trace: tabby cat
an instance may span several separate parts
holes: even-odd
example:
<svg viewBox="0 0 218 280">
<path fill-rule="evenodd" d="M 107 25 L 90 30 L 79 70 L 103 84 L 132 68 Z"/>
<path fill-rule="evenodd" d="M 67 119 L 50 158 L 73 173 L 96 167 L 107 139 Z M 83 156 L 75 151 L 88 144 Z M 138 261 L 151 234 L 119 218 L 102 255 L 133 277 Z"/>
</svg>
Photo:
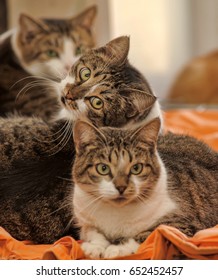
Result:
<svg viewBox="0 0 218 280">
<path fill-rule="evenodd" d="M 174 81 L 167 97 L 167 101 L 168 101 L 180 104 L 182 103 L 185 104 L 218 104 L 218 82 L 217 78 L 218 74 L 218 51 L 214 51 L 207 54 L 193 59 L 183 68 Z"/>
<path fill-rule="evenodd" d="M 118 127 L 138 125 L 145 121 L 148 121 L 161 115 L 159 103 L 156 97 L 153 93 L 148 83 L 141 73 L 128 63 L 129 39 L 127 36 L 121 36 L 111 41 L 103 47 L 87 51 L 73 66 L 67 77 L 58 84 L 57 89 L 63 108 L 57 118 L 75 121 L 79 117 L 84 116 L 97 126 L 109 126 Z"/>
<path fill-rule="evenodd" d="M 59 80 L 65 76 L 72 65 L 84 51 L 95 46 L 94 37 L 92 33 L 92 27 L 96 14 L 96 6 L 92 6 L 77 16 L 70 19 L 35 19 L 25 14 L 21 14 L 19 20 L 19 27 L 15 30 L 10 31 L 0 37 L 0 116 L 6 117 L 9 113 L 17 112 L 23 115 L 30 116 L 34 115 L 49 120 L 58 109 L 58 102 L 51 83 L 49 79 Z"/>
<path fill-rule="evenodd" d="M 0 119 L 0 156 L 1 160 L 0 171 L 0 211 L 5 214 L 0 215 L 0 226 L 4 227 L 12 236 L 20 240 L 28 239 L 38 243 L 51 243 L 64 235 L 69 234 L 78 239 L 77 230 L 73 223 L 72 198 L 73 187 L 71 180 L 71 171 L 74 158 L 74 146 L 72 137 L 72 122 L 79 116 L 87 117 L 97 125 L 126 126 L 147 120 L 159 114 L 158 102 L 150 89 L 149 85 L 142 75 L 127 62 L 127 55 L 129 47 L 129 38 L 121 37 L 110 42 L 104 47 L 90 51 L 79 60 L 68 77 L 59 84 L 58 88 L 64 87 L 65 82 L 70 80 L 75 82 L 66 86 L 78 93 L 78 100 L 70 100 L 67 95 L 62 97 L 62 105 L 65 106 L 61 114 L 64 120 L 59 120 L 48 124 L 38 118 L 19 117 Z M 80 81 L 79 72 L 83 76 L 87 70 L 84 66 L 88 67 L 94 73 L 85 81 Z M 120 57 L 113 57 L 115 50 Z M 101 99 L 104 105 L 97 103 Z M 80 111 L 76 108 L 78 104 Z M 83 99 L 82 92 L 85 96 Z"/>
<path fill-rule="evenodd" d="M 158 225 L 163 224 L 173 226 L 189 236 L 193 236 L 199 230 L 215 226 L 218 222 L 218 154 L 203 143 L 191 137 L 171 134 L 158 137 L 160 126 L 160 121 L 158 118 L 137 129 L 96 128 L 88 122 L 78 121 L 74 127 L 74 137 L 76 156 L 73 167 L 74 192 L 73 199 L 73 206 L 76 219 L 81 230 L 80 237 L 84 241 L 81 246 L 87 256 L 93 258 L 113 258 L 131 254 L 136 252 L 139 246 Z"/>
</svg>

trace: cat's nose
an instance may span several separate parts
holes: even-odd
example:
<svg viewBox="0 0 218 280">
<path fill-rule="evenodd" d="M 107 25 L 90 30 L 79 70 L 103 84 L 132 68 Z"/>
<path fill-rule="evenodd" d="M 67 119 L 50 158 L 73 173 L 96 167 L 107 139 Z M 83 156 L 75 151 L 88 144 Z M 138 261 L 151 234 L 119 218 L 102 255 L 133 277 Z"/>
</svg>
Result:
<svg viewBox="0 0 218 280">
<path fill-rule="evenodd" d="M 123 186 L 116 186 L 116 188 L 118 191 L 121 196 L 125 191 L 127 187 L 128 186 L 121 185 Z"/>
</svg>

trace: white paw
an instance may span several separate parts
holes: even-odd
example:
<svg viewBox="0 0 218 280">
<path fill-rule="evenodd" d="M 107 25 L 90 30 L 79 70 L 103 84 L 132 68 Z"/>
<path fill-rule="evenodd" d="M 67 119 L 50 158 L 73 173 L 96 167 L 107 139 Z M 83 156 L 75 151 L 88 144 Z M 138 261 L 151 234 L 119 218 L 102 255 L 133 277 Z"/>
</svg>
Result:
<svg viewBox="0 0 218 280">
<path fill-rule="evenodd" d="M 98 259 L 102 257 L 103 257 L 103 255 L 105 251 L 105 247 L 99 244 L 92 243 L 88 242 L 83 242 L 81 246 L 83 251 L 84 251 L 84 254 L 88 257 L 92 258 L 93 259 Z"/>
<path fill-rule="evenodd" d="M 106 249 L 103 256 L 105 258 L 112 258 L 124 256 L 132 254 L 134 254 L 137 250 L 139 246 L 139 242 L 138 244 L 134 239 L 129 239 L 126 243 L 118 245 L 109 245 Z"/>
</svg>

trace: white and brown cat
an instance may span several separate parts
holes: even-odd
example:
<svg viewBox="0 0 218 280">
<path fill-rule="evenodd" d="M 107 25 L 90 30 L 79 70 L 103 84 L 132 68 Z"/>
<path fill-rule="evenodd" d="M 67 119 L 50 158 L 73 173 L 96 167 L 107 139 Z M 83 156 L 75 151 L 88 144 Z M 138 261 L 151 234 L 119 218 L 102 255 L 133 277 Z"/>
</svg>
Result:
<svg viewBox="0 0 218 280">
<path fill-rule="evenodd" d="M 140 125 L 160 115 L 159 104 L 148 83 L 141 73 L 128 63 L 129 38 L 125 36 L 111 41 L 103 47 L 89 51 L 81 57 L 72 69 L 66 79 L 60 82 L 57 87 L 59 99 L 63 108 L 58 121 L 49 123 L 38 118 L 28 117 L 16 117 L 0 118 L 0 156 L 1 160 L 0 171 L 0 212 L 5 214 L 0 216 L 0 226 L 4 227 L 12 236 L 20 240 L 31 240 L 37 243 L 50 243 L 67 234 L 77 239 L 78 231 L 74 223 L 74 217 L 72 205 L 73 186 L 71 178 L 71 169 L 75 156 L 74 145 L 72 137 L 72 126 L 78 117 L 85 117 L 98 126 L 130 127 Z"/>
<path fill-rule="evenodd" d="M 80 238 L 84 241 L 81 246 L 87 256 L 93 258 L 113 258 L 136 253 L 140 245 L 157 226 L 163 224 L 175 227 L 187 235 L 192 237 L 197 231 L 218 225 L 218 154 L 203 143 L 193 138 L 186 136 L 170 134 L 158 137 L 160 126 L 160 119 L 155 119 L 149 123 L 137 129 L 97 128 L 91 124 L 83 121 L 78 121 L 74 127 L 74 139 L 76 151 L 76 156 L 73 167 L 73 174 L 74 188 L 73 203 L 74 213 L 80 228 L 81 226 Z"/>
<path fill-rule="evenodd" d="M 31 116 L 38 116 L 48 120 L 58 109 L 58 103 L 50 79 L 55 80 L 59 80 L 65 76 L 72 65 L 84 51 L 95 46 L 95 41 L 93 33 L 93 23 L 96 16 L 96 6 L 92 6 L 75 17 L 66 19 L 37 19 L 25 14 L 20 15 L 18 26 L 16 29 L 11 30 L 0 36 L 0 116 L 4 117 L 11 113 L 17 112 L 22 115 Z"/>
</svg>

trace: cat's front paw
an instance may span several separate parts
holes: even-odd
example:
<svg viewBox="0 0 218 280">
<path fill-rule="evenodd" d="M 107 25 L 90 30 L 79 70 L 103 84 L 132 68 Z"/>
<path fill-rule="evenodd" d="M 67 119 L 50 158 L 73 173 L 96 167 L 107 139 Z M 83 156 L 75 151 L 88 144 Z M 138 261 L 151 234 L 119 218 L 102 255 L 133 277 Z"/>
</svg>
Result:
<svg viewBox="0 0 218 280">
<path fill-rule="evenodd" d="M 132 254 L 134 254 L 137 250 L 140 244 L 133 239 L 129 239 L 126 243 L 117 245 L 109 245 L 106 249 L 103 256 L 105 258 L 113 258 L 120 257 Z"/>
<path fill-rule="evenodd" d="M 94 259 L 98 259 L 103 257 L 105 250 L 105 246 L 103 246 L 99 244 L 87 242 L 83 242 L 85 243 L 82 243 L 81 247 L 85 255 L 90 258 Z"/>
</svg>

